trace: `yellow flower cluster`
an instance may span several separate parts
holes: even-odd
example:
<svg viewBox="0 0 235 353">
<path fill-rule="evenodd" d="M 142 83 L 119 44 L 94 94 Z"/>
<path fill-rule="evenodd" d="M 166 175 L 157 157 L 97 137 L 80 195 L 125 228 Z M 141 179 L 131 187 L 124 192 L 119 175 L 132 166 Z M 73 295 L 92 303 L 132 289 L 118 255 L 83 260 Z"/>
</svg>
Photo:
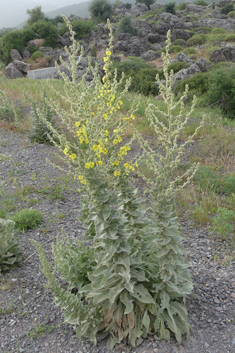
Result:
<svg viewBox="0 0 235 353">
<path fill-rule="evenodd" d="M 121 172 L 119 171 L 115 171 L 114 174 L 114 176 L 120 176 L 121 174 Z"/>
<path fill-rule="evenodd" d="M 93 162 L 88 162 L 90 163 L 85 163 L 85 168 L 89 169 L 94 167 L 95 165 L 95 163 Z"/>
<path fill-rule="evenodd" d="M 128 168 L 133 171 L 135 170 L 134 166 L 132 166 L 128 163 L 124 163 L 124 166 L 127 170 Z"/>
<path fill-rule="evenodd" d="M 87 145 L 89 143 L 89 139 L 88 141 L 86 130 L 85 125 L 81 125 L 83 126 L 78 130 L 76 132 L 78 137 L 79 137 L 80 143 L 81 145 L 84 141 Z M 77 125 L 78 124 L 80 125 L 80 123 L 76 123 L 76 127 Z"/>
<path fill-rule="evenodd" d="M 86 184 L 86 182 L 81 174 L 80 176 L 79 174 L 78 179 L 82 184 Z"/>
<path fill-rule="evenodd" d="M 128 123 L 130 119 L 135 120 L 135 116 L 132 114 L 130 118 L 128 117 L 123 117 L 122 120 L 124 121 L 128 121 Z"/>
<path fill-rule="evenodd" d="M 120 147 L 120 152 L 118 154 L 119 158 L 120 156 L 122 160 L 123 159 L 122 156 L 123 155 L 127 155 L 127 153 L 130 149 L 131 150 L 130 146 L 126 145 L 128 146 L 124 146 Z"/>
<path fill-rule="evenodd" d="M 74 153 L 70 155 L 69 154 L 69 159 L 72 160 L 73 163 L 76 158 L 77 157 L 75 153 Z"/>
<path fill-rule="evenodd" d="M 69 145 L 67 144 L 63 151 L 65 155 L 67 155 L 69 150 Z"/>
<path fill-rule="evenodd" d="M 118 161 L 114 161 L 112 164 L 113 166 L 116 165 L 118 166 L 119 165 L 119 161 L 117 160 Z"/>
</svg>

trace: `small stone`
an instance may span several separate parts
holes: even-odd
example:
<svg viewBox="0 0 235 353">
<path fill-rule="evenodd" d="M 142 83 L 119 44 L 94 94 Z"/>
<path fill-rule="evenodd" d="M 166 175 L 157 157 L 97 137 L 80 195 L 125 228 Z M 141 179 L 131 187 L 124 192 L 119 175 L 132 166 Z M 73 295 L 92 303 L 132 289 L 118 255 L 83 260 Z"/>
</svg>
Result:
<svg viewBox="0 0 235 353">
<path fill-rule="evenodd" d="M 153 351 L 155 352 L 153 353 L 159 353 L 159 351 L 156 347 Z"/>
<path fill-rule="evenodd" d="M 235 338 L 233 338 L 232 343 L 234 346 L 235 344 Z"/>
<path fill-rule="evenodd" d="M 230 295 L 232 299 L 233 297 L 235 300 L 235 293 L 231 293 Z"/>
<path fill-rule="evenodd" d="M 209 345 L 206 341 L 205 343 L 205 347 L 209 347 Z"/>
</svg>

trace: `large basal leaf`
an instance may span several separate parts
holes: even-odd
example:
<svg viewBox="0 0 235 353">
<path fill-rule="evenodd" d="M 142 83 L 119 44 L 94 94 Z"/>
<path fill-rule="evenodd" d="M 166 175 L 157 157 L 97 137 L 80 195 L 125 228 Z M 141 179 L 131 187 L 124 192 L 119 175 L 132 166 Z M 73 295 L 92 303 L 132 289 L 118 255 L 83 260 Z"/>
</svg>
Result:
<svg viewBox="0 0 235 353">
<path fill-rule="evenodd" d="M 149 331 L 150 323 L 150 319 L 148 314 L 148 310 L 145 310 L 145 311 L 142 321 L 142 323 L 145 327 L 148 334 Z"/>
<path fill-rule="evenodd" d="M 125 290 L 121 293 L 120 298 L 121 302 L 125 305 L 125 309 L 124 314 L 129 314 L 133 309 L 133 299 L 129 293 Z"/>
<path fill-rule="evenodd" d="M 134 291 L 131 295 L 140 301 L 141 303 L 146 304 L 155 304 L 155 302 L 153 298 L 148 291 L 143 285 L 144 284 L 138 284 L 134 286 Z"/>
</svg>

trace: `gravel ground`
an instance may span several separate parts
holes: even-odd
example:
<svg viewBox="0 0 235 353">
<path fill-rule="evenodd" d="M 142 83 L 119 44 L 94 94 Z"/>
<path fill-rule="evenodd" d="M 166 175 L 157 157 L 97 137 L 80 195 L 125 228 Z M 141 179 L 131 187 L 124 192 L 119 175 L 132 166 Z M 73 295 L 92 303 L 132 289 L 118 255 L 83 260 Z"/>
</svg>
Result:
<svg viewBox="0 0 235 353">
<path fill-rule="evenodd" d="M 101 342 L 95 347 L 85 341 L 77 340 L 73 326 L 63 324 L 63 316 L 58 308 L 53 303 L 53 297 L 43 286 L 45 279 L 39 270 L 39 259 L 35 249 L 28 240 L 32 238 L 41 243 L 46 252 L 47 258 L 51 259 L 51 245 L 63 227 L 70 239 L 76 237 L 82 239 L 83 230 L 77 219 L 79 212 L 79 194 L 67 189 L 58 191 L 58 182 L 54 178 L 62 178 L 61 173 L 50 165 L 44 160 L 53 153 L 54 147 L 34 144 L 22 136 L 0 130 L 0 184 L 5 181 L 4 189 L 6 193 L 12 193 L 25 186 L 39 187 L 48 186 L 47 194 L 31 193 L 18 200 L 19 206 L 28 208 L 30 203 L 35 203 L 32 207 L 42 212 L 44 219 L 44 223 L 34 230 L 16 234 L 22 249 L 22 259 L 19 264 L 14 270 L 4 273 L 0 278 L 0 352 L 41 353 L 107 353 L 106 342 Z M 177 352 L 194 353 L 222 353 L 235 352 L 235 263 L 234 258 L 225 255 L 235 250 L 229 247 L 224 249 L 226 244 L 211 238 L 207 229 L 196 229 L 188 219 L 181 220 L 181 228 L 186 237 L 184 244 L 186 248 L 194 284 L 193 294 L 188 298 L 186 303 L 189 314 L 189 319 L 192 329 L 191 335 L 179 345 L 173 338 L 170 342 L 164 341 L 156 341 L 151 337 L 139 341 L 140 345 L 136 348 L 124 345 L 120 345 L 111 351 L 115 353 L 133 352 L 140 353 L 172 353 Z"/>
</svg>

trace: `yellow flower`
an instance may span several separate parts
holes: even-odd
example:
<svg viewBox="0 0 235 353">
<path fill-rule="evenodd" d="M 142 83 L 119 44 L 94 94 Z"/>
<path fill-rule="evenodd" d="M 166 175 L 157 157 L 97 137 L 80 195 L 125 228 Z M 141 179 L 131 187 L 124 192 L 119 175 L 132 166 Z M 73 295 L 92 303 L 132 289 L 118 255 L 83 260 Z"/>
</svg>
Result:
<svg viewBox="0 0 235 353">
<path fill-rule="evenodd" d="M 85 142 L 87 145 L 89 142 L 89 141 L 86 137 Z"/>
<path fill-rule="evenodd" d="M 75 124 L 77 128 L 78 127 L 80 126 L 80 122 L 76 122 Z"/>
<path fill-rule="evenodd" d="M 103 57 L 103 61 L 105 62 L 109 61 L 109 57 Z"/>
<path fill-rule="evenodd" d="M 82 144 L 84 141 L 84 137 L 81 136 L 79 139 L 80 140 L 80 144 Z"/>
<path fill-rule="evenodd" d="M 135 165 L 138 169 L 138 163 L 136 161 Z"/>
<path fill-rule="evenodd" d="M 83 176 L 81 175 L 79 175 L 78 178 L 78 180 L 83 180 Z"/>
<path fill-rule="evenodd" d="M 132 166 L 128 167 L 133 171 L 136 169 Z"/>
<path fill-rule="evenodd" d="M 83 184 L 86 184 L 86 181 L 84 180 L 79 181 Z"/>
<path fill-rule="evenodd" d="M 129 168 L 129 164 L 127 163 L 125 163 L 124 166 L 125 168 Z"/>
<path fill-rule="evenodd" d="M 110 50 L 106 50 L 106 55 L 110 56 L 111 55 L 111 51 Z"/>
<path fill-rule="evenodd" d="M 103 163 L 102 161 L 98 161 L 98 163 L 101 167 Z"/>
<path fill-rule="evenodd" d="M 113 144 L 117 144 L 118 142 L 115 138 L 113 141 Z"/>
<path fill-rule="evenodd" d="M 119 135 L 118 140 L 119 143 L 122 142 L 122 139 Z"/>
<path fill-rule="evenodd" d="M 98 145 L 93 145 L 93 149 L 96 153 L 99 147 Z"/>
<path fill-rule="evenodd" d="M 120 100 L 119 99 L 119 104 L 122 105 L 124 103 Z"/>
<path fill-rule="evenodd" d="M 85 163 L 85 168 L 89 169 L 90 167 L 90 163 Z"/>
<path fill-rule="evenodd" d="M 98 158 L 102 158 L 101 157 L 99 153 L 96 153 L 96 155 Z"/>
<path fill-rule="evenodd" d="M 103 116 L 106 121 L 108 117 L 107 113 L 106 112 Z"/>
<path fill-rule="evenodd" d="M 122 174 L 121 173 L 120 171 L 115 171 L 114 174 L 114 176 L 118 176 Z"/>
<path fill-rule="evenodd" d="M 104 148 L 102 152 L 105 154 L 107 154 L 107 152 L 108 152 L 106 148 L 105 149 Z"/>
<path fill-rule="evenodd" d="M 131 119 L 134 120 L 135 120 L 135 116 L 133 115 L 131 115 Z"/>
<path fill-rule="evenodd" d="M 111 164 L 113 165 L 117 165 L 118 166 L 119 165 L 119 161 L 115 161 Z"/>
<path fill-rule="evenodd" d="M 109 131 L 107 129 L 105 132 L 106 137 L 107 136 L 109 135 Z"/>
<path fill-rule="evenodd" d="M 105 65 L 103 68 L 104 71 L 107 71 L 107 67 Z"/>
<path fill-rule="evenodd" d="M 93 168 L 95 164 L 94 162 L 90 162 L 89 166 L 90 164 L 90 168 Z"/>
<path fill-rule="evenodd" d="M 68 148 L 66 147 L 63 151 L 66 156 L 68 153 Z"/>
<path fill-rule="evenodd" d="M 77 157 L 76 154 L 75 155 L 74 153 L 70 155 L 69 157 L 70 161 L 71 159 L 73 163 L 76 158 Z"/>
</svg>

